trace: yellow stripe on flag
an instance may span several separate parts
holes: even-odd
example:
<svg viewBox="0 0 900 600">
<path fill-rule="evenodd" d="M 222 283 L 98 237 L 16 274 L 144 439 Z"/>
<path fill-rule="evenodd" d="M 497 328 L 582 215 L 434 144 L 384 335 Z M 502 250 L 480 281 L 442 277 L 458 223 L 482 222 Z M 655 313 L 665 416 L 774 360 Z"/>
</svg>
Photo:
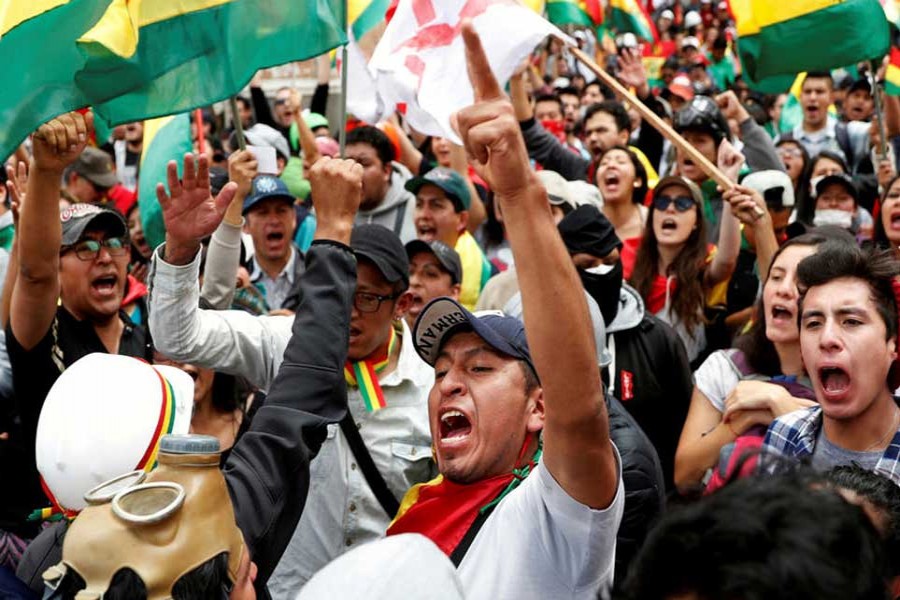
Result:
<svg viewBox="0 0 900 600">
<path fill-rule="evenodd" d="M 900 87 L 900 66 L 890 63 L 887 67 L 885 75 L 885 78 L 887 82 L 895 86 Z"/>
<path fill-rule="evenodd" d="M 779 2 L 768 0 L 731 0 L 730 5 L 736 20 L 738 36 L 744 36 L 757 34 L 765 27 L 803 16 L 821 10 L 834 7 L 845 2 L 842 0 L 794 0 Z"/>
<path fill-rule="evenodd" d="M 121 57 L 128 58 L 135 54 L 139 38 L 139 29 L 145 26 L 226 4 L 235 0 L 113 0 L 100 21 L 78 41 L 83 42 L 94 42 L 100 44 Z"/>
<path fill-rule="evenodd" d="M 354 23 L 359 17 L 368 7 L 371 3 L 372 0 L 349 0 L 347 5 L 348 13 L 348 23 Z"/>
<path fill-rule="evenodd" d="M 145 150 L 151 147 L 154 139 L 161 129 L 174 119 L 175 115 L 170 115 L 168 116 L 145 120 L 143 124 L 143 147 Z M 141 166 L 147 153 L 147 152 L 143 152 L 141 158 Z"/>
<path fill-rule="evenodd" d="M 0 37 L 25 21 L 37 16 L 52 9 L 65 4 L 70 0 L 3 0 L 0 4 Z"/>
<path fill-rule="evenodd" d="M 524 4 L 538 14 L 542 15 L 544 10 L 545 0 L 523 0 Z"/>
</svg>

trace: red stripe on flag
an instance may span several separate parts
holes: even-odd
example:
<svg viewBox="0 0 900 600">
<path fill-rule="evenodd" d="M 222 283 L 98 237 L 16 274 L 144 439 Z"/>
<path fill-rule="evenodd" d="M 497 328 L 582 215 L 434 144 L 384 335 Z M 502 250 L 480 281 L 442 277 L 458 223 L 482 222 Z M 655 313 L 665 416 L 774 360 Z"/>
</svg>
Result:
<svg viewBox="0 0 900 600">
<path fill-rule="evenodd" d="M 603 21 L 603 8 L 600 0 L 585 0 L 585 6 L 588 14 L 595 25 L 600 25 Z"/>
<path fill-rule="evenodd" d="M 412 7 L 414 15 L 419 26 L 421 26 L 434 20 L 436 16 L 435 10 L 431 0 L 413 0 Z"/>
</svg>

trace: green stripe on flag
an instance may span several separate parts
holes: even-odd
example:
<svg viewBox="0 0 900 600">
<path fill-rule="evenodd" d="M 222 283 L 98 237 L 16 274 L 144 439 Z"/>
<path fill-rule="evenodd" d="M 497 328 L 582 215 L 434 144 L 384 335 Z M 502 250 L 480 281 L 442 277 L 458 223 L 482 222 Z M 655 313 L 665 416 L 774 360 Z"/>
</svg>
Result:
<svg viewBox="0 0 900 600">
<path fill-rule="evenodd" d="M 385 14 L 389 5 L 389 0 L 372 0 L 365 9 L 351 25 L 352 32 L 355 39 L 359 40 L 380 23 L 385 20 Z"/>
<path fill-rule="evenodd" d="M 889 28 L 882 9 L 877 0 L 843 0 L 824 8 L 782 21 L 767 24 L 754 33 L 740 37 L 738 45 L 746 77 L 760 85 L 767 78 L 777 75 L 793 75 L 799 72 L 827 70 L 859 61 L 882 57 L 887 52 L 889 44 Z M 754 6 L 768 0 L 753 0 L 747 14 L 752 15 Z"/>
<path fill-rule="evenodd" d="M 111 0 L 71 0 L 15 25 L 0 38 L 0 56 L 5 56 L 5 79 L 0 91 L 0 160 L 5 160 L 28 135 L 44 122 L 62 113 L 86 106 L 90 102 L 72 85 L 72 74 L 84 66 L 84 59 L 74 42 L 101 18 Z"/>
<path fill-rule="evenodd" d="M 589 15 L 579 7 L 578 3 L 574 0 L 549 0 L 546 4 L 547 19 L 552 23 L 556 25 L 574 24 L 592 28 L 594 25 Z"/>
<path fill-rule="evenodd" d="M 189 114 L 183 114 L 146 121 L 144 125 L 144 142 L 140 165 L 138 200 L 144 234 L 149 246 L 154 249 L 165 240 L 165 228 L 161 209 L 156 196 L 156 183 L 167 185 L 166 169 L 169 160 L 177 161 L 180 178 L 182 169 L 182 157 L 193 150 L 191 136 Z"/>
<path fill-rule="evenodd" d="M 119 56 L 99 42 L 82 42 L 78 44 L 89 62 L 74 78 L 98 114 L 112 125 L 181 112 L 227 98 L 245 86 L 258 69 L 316 56 L 346 42 L 344 2 L 337 0 L 319 0 L 315 2 L 273 2 L 269 0 L 240 0 L 185 14 L 140 27 L 136 52 L 130 57 Z M 155 0 L 170 3 L 174 0 Z"/>
</svg>

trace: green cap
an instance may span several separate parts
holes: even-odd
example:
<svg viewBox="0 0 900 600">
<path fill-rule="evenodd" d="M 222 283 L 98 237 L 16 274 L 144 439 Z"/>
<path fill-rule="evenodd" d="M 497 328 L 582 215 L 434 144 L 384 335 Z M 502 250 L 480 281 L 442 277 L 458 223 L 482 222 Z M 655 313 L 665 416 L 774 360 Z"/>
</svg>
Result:
<svg viewBox="0 0 900 600">
<path fill-rule="evenodd" d="M 426 184 L 438 186 L 453 202 L 457 212 L 469 209 L 471 202 L 470 192 L 464 178 L 453 170 L 443 167 L 435 167 L 422 176 L 412 178 L 405 185 L 406 189 L 415 194 Z"/>
</svg>

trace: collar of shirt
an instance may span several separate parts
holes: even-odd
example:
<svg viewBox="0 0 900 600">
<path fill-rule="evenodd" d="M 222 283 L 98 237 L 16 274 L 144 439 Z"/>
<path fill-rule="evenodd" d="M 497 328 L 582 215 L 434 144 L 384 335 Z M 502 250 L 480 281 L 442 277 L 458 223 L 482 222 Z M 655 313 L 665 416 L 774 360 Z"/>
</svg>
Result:
<svg viewBox="0 0 900 600">
<path fill-rule="evenodd" d="M 294 281 L 294 267 L 297 256 L 297 251 L 292 242 L 290 248 L 291 253 L 288 261 L 277 277 L 272 279 L 274 281 L 283 277 L 287 278 L 289 284 L 293 285 Z M 253 268 L 250 276 L 251 282 L 256 283 L 268 276 L 260 267 L 254 256 L 252 263 Z"/>
<path fill-rule="evenodd" d="M 794 138 L 801 141 L 806 141 L 814 143 L 823 140 L 833 139 L 836 138 L 835 128 L 837 124 L 837 120 L 833 115 L 828 115 L 825 128 L 815 132 L 809 132 L 804 129 L 802 122 L 796 126 L 793 132 Z"/>
<path fill-rule="evenodd" d="M 434 379 L 434 370 L 420 358 L 414 347 L 411 332 L 405 320 L 401 320 L 401 348 L 396 369 L 379 381 L 383 387 L 391 387 L 398 386 L 403 382 L 409 379 L 416 387 L 431 386 Z"/>
</svg>

